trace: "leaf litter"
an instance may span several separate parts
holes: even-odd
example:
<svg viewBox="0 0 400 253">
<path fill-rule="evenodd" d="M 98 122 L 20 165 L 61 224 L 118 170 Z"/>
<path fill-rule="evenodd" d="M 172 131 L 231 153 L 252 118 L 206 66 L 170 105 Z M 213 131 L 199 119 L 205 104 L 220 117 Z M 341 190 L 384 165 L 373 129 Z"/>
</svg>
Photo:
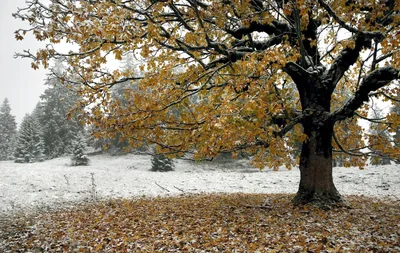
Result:
<svg viewBox="0 0 400 253">
<path fill-rule="evenodd" d="M 234 194 L 189 194 L 172 197 L 138 198 L 134 199 L 118 199 L 78 205 L 74 207 L 60 209 L 29 216 L 21 216 L 3 223 L 0 232 L 0 252 L 7 252 L 400 252 L 400 201 L 391 199 L 380 199 L 362 196 L 346 196 L 351 207 L 339 207 L 325 211 L 309 205 L 295 206 L 291 205 L 292 194 Z"/>
</svg>

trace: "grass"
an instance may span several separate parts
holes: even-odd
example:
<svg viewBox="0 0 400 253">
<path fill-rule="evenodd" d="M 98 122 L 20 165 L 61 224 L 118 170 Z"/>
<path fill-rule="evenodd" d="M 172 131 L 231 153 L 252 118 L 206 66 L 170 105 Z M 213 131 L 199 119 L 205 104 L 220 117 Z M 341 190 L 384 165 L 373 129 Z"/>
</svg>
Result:
<svg viewBox="0 0 400 253">
<path fill-rule="evenodd" d="M 293 206 L 290 201 L 293 196 L 280 194 L 274 195 L 250 194 L 214 194 L 212 195 L 195 195 L 165 198 L 122 200 L 115 200 L 81 205 L 73 208 L 43 213 L 39 215 L 16 218 L 3 224 L 0 230 L 0 252 L 7 252 L 400 252 L 400 201 L 381 200 L 359 196 L 347 196 L 352 208 L 340 208 L 324 211 L 311 206 Z"/>
</svg>

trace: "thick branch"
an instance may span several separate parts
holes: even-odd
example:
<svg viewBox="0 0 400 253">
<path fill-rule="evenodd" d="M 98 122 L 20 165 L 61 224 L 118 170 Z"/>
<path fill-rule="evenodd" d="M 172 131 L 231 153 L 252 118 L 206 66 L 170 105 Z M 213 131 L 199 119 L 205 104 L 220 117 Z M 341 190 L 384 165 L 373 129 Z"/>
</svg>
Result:
<svg viewBox="0 0 400 253">
<path fill-rule="evenodd" d="M 371 40 L 363 36 L 359 35 L 355 39 L 355 43 L 354 48 L 347 47 L 341 51 L 341 52 L 334 61 L 329 70 L 328 69 L 327 79 L 326 79 L 329 84 L 332 92 L 334 90 L 337 84 L 344 74 L 350 67 L 352 65 L 356 62 L 360 55 L 361 50 L 365 47 L 371 47 Z"/>
<path fill-rule="evenodd" d="M 248 40 L 239 40 L 235 41 L 232 45 L 232 47 L 237 48 L 248 48 L 252 50 L 250 51 L 256 51 L 254 50 L 260 51 L 265 50 L 271 47 L 279 44 L 282 42 L 283 36 L 272 36 L 272 37 L 265 41 L 251 41 L 247 39 Z"/>
<path fill-rule="evenodd" d="M 238 39 L 242 39 L 243 36 L 249 34 L 253 32 L 264 32 L 270 35 L 276 34 L 274 35 L 293 32 L 293 29 L 287 23 L 274 20 L 276 21 L 273 21 L 269 24 L 261 24 L 257 22 L 251 22 L 249 26 L 247 27 L 242 27 L 235 30 L 226 29 L 225 31 L 233 36 Z"/>
<path fill-rule="evenodd" d="M 293 119 L 280 130 L 281 131 L 274 132 L 274 135 L 277 136 L 282 137 L 292 129 L 293 129 L 293 127 L 302 122 L 307 115 L 303 114 L 300 115 Z"/>
<path fill-rule="evenodd" d="M 304 81 L 305 80 L 309 77 L 310 73 L 306 70 L 297 64 L 293 62 L 288 62 L 283 68 L 283 69 L 292 79 L 295 83 L 300 93 L 302 93 L 304 88 L 302 85 L 303 85 Z"/>
<path fill-rule="evenodd" d="M 396 79 L 400 79 L 400 71 L 392 67 L 382 67 L 371 72 L 363 81 L 359 88 L 354 95 L 343 107 L 336 111 L 332 113 L 331 117 L 334 121 L 343 120 L 353 116 L 356 110 L 360 108 L 363 104 L 369 100 L 369 94 L 371 91 L 375 91 L 384 86 L 388 84 L 392 81 Z"/>
</svg>

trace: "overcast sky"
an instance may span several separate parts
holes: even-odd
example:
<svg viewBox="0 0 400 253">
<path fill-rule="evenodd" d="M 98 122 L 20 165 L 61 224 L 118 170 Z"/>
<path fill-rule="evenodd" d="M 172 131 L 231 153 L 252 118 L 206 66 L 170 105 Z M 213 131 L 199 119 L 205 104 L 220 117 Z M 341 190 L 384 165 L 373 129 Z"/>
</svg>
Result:
<svg viewBox="0 0 400 253">
<path fill-rule="evenodd" d="M 46 76 L 46 71 L 42 69 L 34 70 L 30 67 L 31 61 L 28 59 L 13 58 L 15 52 L 20 52 L 24 49 L 31 49 L 32 53 L 39 47 L 39 43 L 35 41 L 32 37 L 18 42 L 14 38 L 14 31 L 28 25 L 21 21 L 13 18 L 12 13 L 16 12 L 17 7 L 25 7 L 25 0 L 7 0 L 1 2 L 0 15 L 0 102 L 2 105 L 4 98 L 8 98 L 11 106 L 11 113 L 16 117 L 17 123 L 20 123 L 23 117 L 27 113 L 31 113 L 35 106 L 39 101 L 39 97 L 43 92 L 46 87 L 43 82 Z"/>
</svg>

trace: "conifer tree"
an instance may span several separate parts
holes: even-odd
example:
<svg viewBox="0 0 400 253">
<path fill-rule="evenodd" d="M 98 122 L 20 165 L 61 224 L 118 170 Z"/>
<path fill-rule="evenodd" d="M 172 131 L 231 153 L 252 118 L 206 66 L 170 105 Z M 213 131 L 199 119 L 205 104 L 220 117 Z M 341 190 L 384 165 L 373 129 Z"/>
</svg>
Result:
<svg viewBox="0 0 400 253">
<path fill-rule="evenodd" d="M 17 130 L 17 126 L 15 120 L 15 116 L 11 115 L 11 108 L 9 102 L 7 98 L 5 98 L 0 108 L 0 160 L 8 160 L 12 158 L 14 146 L 14 142 L 16 135 Z"/>
<path fill-rule="evenodd" d="M 41 127 L 37 119 L 32 115 L 26 114 L 21 124 L 18 134 L 14 156 L 16 157 L 15 162 L 24 163 L 32 162 L 43 161 L 44 157 L 43 153 L 44 149 L 44 145 Z"/>
<path fill-rule="evenodd" d="M 42 126 L 44 139 L 44 144 L 45 148 L 44 152 L 47 157 L 52 158 L 58 157 L 63 155 L 70 154 L 73 150 L 73 141 L 79 132 L 83 131 L 84 126 L 80 124 L 76 116 L 72 115 L 68 120 L 67 117 L 68 114 L 75 104 L 77 100 L 76 94 L 71 90 L 61 84 L 64 66 L 60 61 L 56 61 L 54 65 L 50 70 L 52 74 L 49 74 L 46 84 L 48 87 L 41 96 L 41 101 L 36 108 L 38 120 Z"/>
<path fill-rule="evenodd" d="M 162 153 L 157 153 L 157 149 L 156 151 L 155 149 L 151 159 L 152 167 L 150 170 L 156 172 L 156 171 L 160 172 L 164 172 L 173 171 L 175 166 L 174 165 L 173 160 L 167 157 Z"/>
<path fill-rule="evenodd" d="M 85 139 L 83 134 L 80 134 L 76 139 L 74 142 L 73 147 L 73 156 L 71 157 L 71 161 L 73 166 L 80 166 L 85 165 L 83 166 L 89 165 L 90 160 L 89 159 L 85 153 L 86 144 L 85 143 Z"/>
</svg>

